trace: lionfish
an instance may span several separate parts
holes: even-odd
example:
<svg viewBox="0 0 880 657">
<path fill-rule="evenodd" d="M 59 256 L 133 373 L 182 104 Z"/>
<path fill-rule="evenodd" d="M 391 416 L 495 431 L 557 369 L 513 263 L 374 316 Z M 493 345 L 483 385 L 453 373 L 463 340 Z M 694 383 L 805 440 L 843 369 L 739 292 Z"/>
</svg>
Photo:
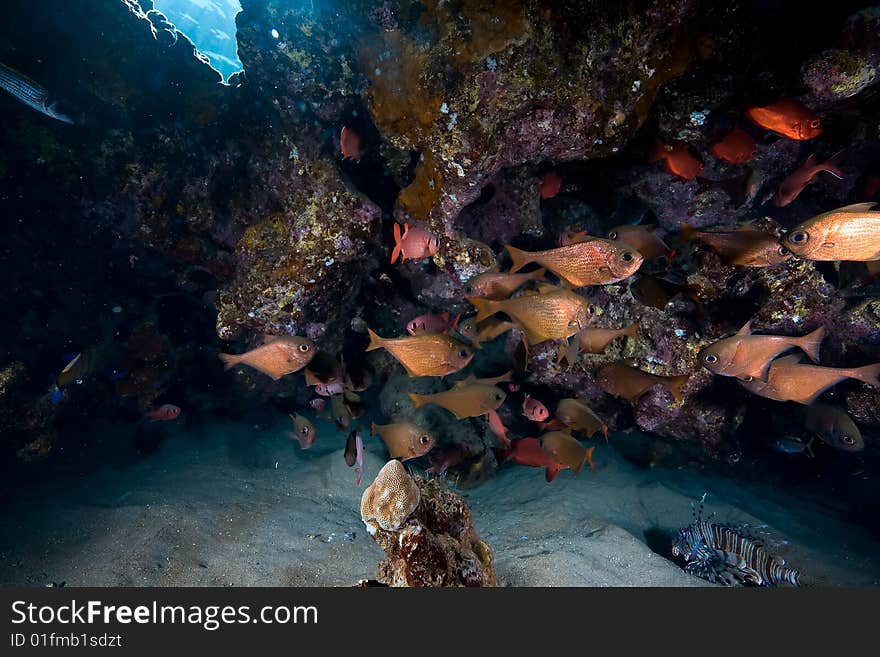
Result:
<svg viewBox="0 0 880 657">
<path fill-rule="evenodd" d="M 685 571 L 712 582 L 730 586 L 735 585 L 774 586 L 784 583 L 799 587 L 799 572 L 785 566 L 785 560 L 774 558 L 757 539 L 747 536 L 739 529 L 701 519 L 706 495 L 700 500 L 699 511 L 694 511 L 694 523 L 680 530 L 672 548 L 673 556 L 683 556 L 685 560 Z"/>
</svg>

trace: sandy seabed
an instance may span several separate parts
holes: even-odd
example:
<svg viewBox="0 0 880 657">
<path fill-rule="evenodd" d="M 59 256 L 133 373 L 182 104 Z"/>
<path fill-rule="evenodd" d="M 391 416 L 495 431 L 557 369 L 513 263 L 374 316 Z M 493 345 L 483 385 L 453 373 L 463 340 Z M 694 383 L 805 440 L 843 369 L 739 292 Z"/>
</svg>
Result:
<svg viewBox="0 0 880 657">
<path fill-rule="evenodd" d="M 364 480 L 359 488 L 342 455 L 345 436 L 324 426 L 313 449 L 302 451 L 285 436 L 289 421 L 268 428 L 236 423 L 169 427 L 160 451 L 131 465 L 91 472 L 80 477 L 68 476 L 19 488 L 0 513 L 0 584 L 42 586 L 63 582 L 70 586 L 294 586 L 307 585 L 348 586 L 374 575 L 383 553 L 366 533 L 358 511 L 361 494 L 384 462 L 384 449 L 377 439 L 368 438 Z M 644 469 L 625 461 L 614 449 L 600 444 L 596 451 L 598 472 L 563 473 L 549 486 L 541 469 L 507 466 L 483 486 L 462 492 L 471 506 L 478 532 L 494 551 L 500 583 L 515 586 L 707 586 L 656 552 L 668 550 L 668 536 L 691 521 L 691 502 L 708 491 L 706 509 L 722 522 L 749 524 L 779 556 L 801 571 L 804 585 L 877 585 L 880 581 L 877 540 L 858 527 L 841 520 L 840 510 L 799 494 L 684 470 Z"/>
</svg>

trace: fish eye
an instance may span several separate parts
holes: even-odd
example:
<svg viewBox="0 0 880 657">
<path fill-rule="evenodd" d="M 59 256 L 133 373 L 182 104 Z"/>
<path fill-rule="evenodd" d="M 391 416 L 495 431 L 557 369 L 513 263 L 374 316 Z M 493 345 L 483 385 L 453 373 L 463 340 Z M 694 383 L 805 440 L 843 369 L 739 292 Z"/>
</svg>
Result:
<svg viewBox="0 0 880 657">
<path fill-rule="evenodd" d="M 714 354 L 707 354 L 704 359 L 706 363 L 708 363 L 712 364 L 717 362 L 718 360 L 718 356 Z"/>
<path fill-rule="evenodd" d="M 309 351 L 310 347 L 308 344 L 300 344 L 299 347 L 300 351 L 305 353 Z"/>
<path fill-rule="evenodd" d="M 845 436 L 842 436 L 842 440 L 845 444 L 850 445 L 854 445 L 856 440 L 852 437 L 847 435 L 843 435 Z"/>
<path fill-rule="evenodd" d="M 809 238 L 808 232 L 803 231 L 799 231 L 794 233 L 789 237 L 790 241 L 797 244 L 801 244 L 807 242 Z"/>
<path fill-rule="evenodd" d="M 612 231 L 608 233 L 608 237 L 609 239 L 616 240 L 617 238 L 617 233 L 616 231 Z"/>
<path fill-rule="evenodd" d="M 461 358 L 465 358 L 469 355 L 467 350 L 463 349 L 459 351 L 458 354 Z"/>
<path fill-rule="evenodd" d="M 468 295 L 469 294 L 473 293 L 473 287 L 469 285 L 465 287 L 465 291 Z"/>
<path fill-rule="evenodd" d="M 595 315 L 597 311 L 597 309 L 595 305 L 591 304 L 587 307 L 587 311 L 589 315 Z"/>
<path fill-rule="evenodd" d="M 309 428 L 305 426 L 303 428 L 302 426 L 301 432 L 302 434 L 307 435 L 309 432 Z"/>
<path fill-rule="evenodd" d="M 625 262 L 630 262 L 634 260 L 634 255 L 630 252 L 623 252 L 622 259 Z"/>
<path fill-rule="evenodd" d="M 781 245 L 777 251 L 780 256 L 786 256 L 790 254 L 790 252 L 786 247 L 782 246 Z"/>
<path fill-rule="evenodd" d="M 430 439 L 429 436 L 425 435 L 421 435 L 419 438 L 419 442 L 424 445 L 429 443 Z"/>
<path fill-rule="evenodd" d="M 809 126 L 814 129 L 815 129 L 819 128 L 821 124 L 821 120 L 817 118 L 810 121 Z"/>
<path fill-rule="evenodd" d="M 494 397 L 496 401 L 501 401 L 503 398 L 502 394 L 498 393 Z"/>
<path fill-rule="evenodd" d="M 742 380 L 746 382 L 750 382 L 754 381 L 754 377 L 750 376 L 752 375 L 748 375 L 744 377 L 743 378 Z"/>
</svg>

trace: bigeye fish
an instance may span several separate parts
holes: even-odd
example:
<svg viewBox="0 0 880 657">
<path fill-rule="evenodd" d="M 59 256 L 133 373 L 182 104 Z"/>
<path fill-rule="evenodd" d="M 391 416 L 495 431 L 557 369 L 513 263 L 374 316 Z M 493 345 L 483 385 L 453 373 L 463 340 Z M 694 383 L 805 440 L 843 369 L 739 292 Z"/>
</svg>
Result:
<svg viewBox="0 0 880 657">
<path fill-rule="evenodd" d="M 741 164 L 749 161 L 754 158 L 757 151 L 757 145 L 752 136 L 740 126 L 736 126 L 719 141 L 712 145 L 709 150 L 712 155 L 717 158 L 733 164 Z"/>
<path fill-rule="evenodd" d="M 72 119 L 58 110 L 56 102 L 50 102 L 48 90 L 29 78 L 11 68 L 0 63 L 0 88 L 5 90 L 22 103 L 45 115 L 68 124 L 75 123 Z"/>
<path fill-rule="evenodd" d="M 443 376 L 461 370 L 473 359 L 473 350 L 466 344 L 445 334 L 435 333 L 426 333 L 393 339 L 381 337 L 368 328 L 370 342 L 367 351 L 383 348 L 389 351 L 404 367 L 411 377 L 424 376 Z"/>
<path fill-rule="evenodd" d="M 857 379 L 873 387 L 880 387 L 880 363 L 854 368 L 841 368 L 823 367 L 799 363 L 801 355 L 796 354 L 774 360 L 770 367 L 765 381 L 750 377 L 740 379 L 740 384 L 754 394 L 777 401 L 794 401 L 801 404 L 810 405 L 824 392 L 835 385 L 849 378 Z"/>
<path fill-rule="evenodd" d="M 783 242 L 794 254 L 809 260 L 820 261 L 872 261 L 880 259 L 880 211 L 871 209 L 877 204 L 873 202 L 864 202 L 850 205 L 820 214 L 805 221 L 795 227 L 784 237 Z"/>
<path fill-rule="evenodd" d="M 546 270 L 542 268 L 533 272 L 518 274 L 491 272 L 480 274 L 470 279 L 464 288 L 465 296 L 497 300 L 506 299 L 526 283 L 533 280 L 541 281 L 545 278 Z"/>
<path fill-rule="evenodd" d="M 824 163 L 817 163 L 815 154 L 811 154 L 805 163 L 783 180 L 773 198 L 774 206 L 783 207 L 793 202 L 805 187 L 813 183 L 817 175 L 822 172 L 829 173 L 838 179 L 843 179 L 844 174 L 837 165 L 844 151 L 840 151 Z"/>
<path fill-rule="evenodd" d="M 749 107 L 746 111 L 748 118 L 759 126 L 795 140 L 808 140 L 816 137 L 823 132 L 821 119 L 810 109 L 793 99 L 782 98 L 766 106 Z"/>
<path fill-rule="evenodd" d="M 556 466 L 562 469 L 569 468 L 577 475 L 585 463 L 589 463 L 592 470 L 596 470 L 592 457 L 595 446 L 586 448 L 567 431 L 554 431 L 543 434 L 540 439 L 542 448 L 556 461 Z"/>
<path fill-rule="evenodd" d="M 690 375 L 668 376 L 662 376 L 643 371 L 635 367 L 628 362 L 616 362 L 604 365 L 598 370 L 597 382 L 604 391 L 613 396 L 622 398 L 634 403 L 644 394 L 657 384 L 662 385 L 673 397 L 676 402 L 682 402 L 682 389 L 688 380 Z"/>
<path fill-rule="evenodd" d="M 573 398 L 567 398 L 559 401 L 557 405 L 555 416 L 563 425 L 590 438 L 597 432 L 601 432 L 608 442 L 608 427 L 585 403 Z"/>
<path fill-rule="evenodd" d="M 344 126 L 341 131 L 340 136 L 340 149 L 343 159 L 352 159 L 355 161 L 360 161 L 360 136 L 352 129 Z"/>
<path fill-rule="evenodd" d="M 496 458 L 500 464 L 506 459 L 510 459 L 522 466 L 545 468 L 545 479 L 548 483 L 553 481 L 559 472 L 564 468 L 549 452 L 544 450 L 539 439 L 532 437 L 513 440 L 510 448 L 496 451 Z"/>
<path fill-rule="evenodd" d="M 527 394 L 526 393 L 522 407 L 523 415 L 530 420 L 537 422 L 543 422 L 549 418 L 549 412 L 547 408 L 543 403 Z"/>
<path fill-rule="evenodd" d="M 560 346 L 557 357 L 559 362 L 566 360 L 569 365 L 574 364 L 580 352 L 595 354 L 603 353 L 611 342 L 618 337 L 625 336 L 634 340 L 638 338 L 638 322 L 634 322 L 627 326 L 617 329 L 608 329 L 588 327 L 580 331 L 570 339 L 568 344 L 563 342 Z"/>
<path fill-rule="evenodd" d="M 316 438 L 316 429 L 314 425 L 309 419 L 302 415 L 294 413 L 289 416 L 293 421 L 293 431 L 288 433 L 290 438 L 296 440 L 299 444 L 301 449 L 308 449 L 313 445 Z"/>
<path fill-rule="evenodd" d="M 269 376 L 276 381 L 288 374 L 298 371 L 308 365 L 316 353 L 315 344 L 307 338 L 296 336 L 289 337 L 277 337 L 265 344 L 242 354 L 231 354 L 222 353 L 218 356 L 227 370 L 239 364 L 243 364 L 253 368 Z"/>
<path fill-rule="evenodd" d="M 515 272 L 528 264 L 533 262 L 549 270 L 575 287 L 610 284 L 627 278 L 638 270 L 645 258 L 631 246 L 623 242 L 598 238 L 593 238 L 583 242 L 536 252 L 528 252 L 509 245 L 505 246 L 512 260 L 511 273 Z"/>
<path fill-rule="evenodd" d="M 647 226 L 641 225 L 622 225 L 612 228 L 607 234 L 607 239 L 616 240 L 627 244 L 638 251 L 646 260 L 651 261 L 663 256 L 669 257 L 675 254 L 664 241 L 655 232 L 656 226 L 652 225 Z"/>
<path fill-rule="evenodd" d="M 764 267 L 775 266 L 791 258 L 792 252 L 770 233 L 745 226 L 741 226 L 734 230 L 700 231 L 685 223 L 681 226 L 680 238 L 681 242 L 697 241 L 705 243 L 720 255 L 725 264 L 729 266 L 752 267 Z"/>
<path fill-rule="evenodd" d="M 799 348 L 806 353 L 813 362 L 819 362 L 819 350 L 825 334 L 825 327 L 820 327 L 807 335 L 801 337 L 766 335 L 752 335 L 751 330 L 751 320 L 734 335 L 718 341 L 702 349 L 698 354 L 698 360 L 707 369 L 717 375 L 739 378 L 749 377 L 761 380 L 766 380 L 768 370 L 775 357 L 793 347 Z"/>
<path fill-rule="evenodd" d="M 469 383 L 462 385 L 458 385 L 449 390 L 438 393 L 424 395 L 408 393 L 416 409 L 428 404 L 438 405 L 452 413 L 459 419 L 479 416 L 498 409 L 504 402 L 507 394 L 497 386 L 480 383 Z"/>
<path fill-rule="evenodd" d="M 444 312 L 439 314 L 423 314 L 409 321 L 406 325 L 407 332 L 411 335 L 416 335 L 420 333 L 443 333 L 456 326 L 458 321 L 458 317 L 451 322 L 449 312 Z"/>
<path fill-rule="evenodd" d="M 864 449 L 864 441 L 858 427 L 849 415 L 840 408 L 826 404 L 816 403 L 807 408 L 805 422 L 806 429 L 815 435 L 826 444 L 842 451 L 860 451 Z"/>
<path fill-rule="evenodd" d="M 422 456 L 430 451 L 435 443 L 434 437 L 422 428 L 410 422 L 401 422 L 385 425 L 371 424 L 371 434 L 380 436 L 385 444 L 392 459 L 399 459 L 403 461 Z"/>
<path fill-rule="evenodd" d="M 657 139 L 654 144 L 649 154 L 648 161 L 652 163 L 663 160 L 668 172 L 687 181 L 695 178 L 703 171 L 703 164 L 691 154 L 689 146 L 685 143 L 677 141 L 667 144 Z"/>
<path fill-rule="evenodd" d="M 399 223 L 394 223 L 394 237 L 395 243 L 392 251 L 391 260 L 392 265 L 399 257 L 402 261 L 409 260 L 419 260 L 433 256 L 439 250 L 439 239 L 425 228 L 404 224 L 404 229 L 402 235 Z"/>
</svg>

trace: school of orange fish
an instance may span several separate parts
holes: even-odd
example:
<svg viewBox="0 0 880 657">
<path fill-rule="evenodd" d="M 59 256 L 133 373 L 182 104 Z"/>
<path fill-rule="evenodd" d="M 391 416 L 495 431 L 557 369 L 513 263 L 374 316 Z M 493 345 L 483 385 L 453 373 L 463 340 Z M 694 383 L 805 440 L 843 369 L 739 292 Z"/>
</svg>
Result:
<svg viewBox="0 0 880 657">
<path fill-rule="evenodd" d="M 580 352 L 601 353 L 617 338 L 639 340 L 638 322 L 613 329 L 592 325 L 602 310 L 575 290 L 623 281 L 637 272 L 644 262 L 676 254 L 649 226 L 628 225 L 612 228 L 604 238 L 572 230 L 561 234 L 557 248 L 531 252 L 508 245 L 509 270 L 485 272 L 468 281 L 464 292 L 476 315 L 451 320 L 449 313 L 421 315 L 408 322 L 403 336 L 383 337 L 370 330 L 367 351 L 386 349 L 412 377 L 446 377 L 467 368 L 481 344 L 513 329 L 520 332 L 526 349 L 551 340 L 559 343 L 558 362 L 576 363 Z M 823 392 L 849 377 L 880 388 L 880 363 L 851 368 L 823 367 L 817 363 L 825 330 L 821 327 L 803 336 L 754 334 L 749 322 L 736 334 L 706 346 L 698 353 L 699 365 L 716 375 L 735 378 L 749 392 L 775 401 L 793 401 L 809 406 L 807 425 L 817 437 L 841 449 L 859 449 L 861 436 L 848 414 L 835 407 L 814 403 Z M 460 419 L 484 417 L 499 442 L 498 459 L 545 469 L 548 483 L 564 468 L 578 473 L 586 463 L 593 466 L 593 448 L 582 444 L 599 432 L 608 440 L 608 426 L 582 399 L 561 399 L 552 415 L 542 402 L 526 394 L 521 414 L 535 423 L 537 437 L 510 439 L 498 413 L 509 392 L 519 390 L 510 372 L 493 378 L 464 377 L 444 391 L 429 395 L 409 394 L 415 409 L 433 403 Z M 780 238 L 750 225 L 715 231 L 699 231 L 685 224 L 678 236 L 679 242 L 699 241 L 718 253 L 726 265 L 737 267 L 773 267 L 795 257 L 817 261 L 880 262 L 880 213 L 869 201 L 833 209 L 803 221 Z M 262 346 L 240 355 L 220 355 L 227 367 L 246 364 L 275 379 L 301 370 L 320 396 L 309 404 L 319 417 L 327 419 L 325 397 L 330 397 L 330 419 L 344 429 L 366 409 L 357 394 L 371 385 L 368 371 L 325 358 L 316 364 L 316 346 L 305 337 L 271 337 Z M 606 393 L 633 403 L 657 384 L 663 386 L 677 404 L 690 375 L 659 376 L 640 370 L 628 361 L 602 365 L 596 379 Z M 793 140 L 809 140 L 822 133 L 821 119 L 795 100 L 781 99 L 771 105 L 749 108 L 745 115 L 758 126 Z M 383 425 L 372 424 L 371 432 L 383 440 L 391 457 L 404 460 L 425 456 L 437 443 L 431 433 L 409 420 Z M 395 224 L 391 263 L 429 258 L 438 252 L 441 242 L 425 226 Z M 648 158 L 651 162 L 663 160 L 668 172 L 687 180 L 698 176 L 703 166 L 686 144 L 657 141 Z M 773 203 L 786 206 L 823 171 L 841 178 L 835 156 L 820 165 L 813 156 L 781 183 Z M 753 158 L 758 147 L 748 133 L 738 126 L 709 149 L 713 156 L 736 164 Z M 304 450 L 314 443 L 316 432 L 311 420 L 296 413 L 292 435 Z M 360 138 L 350 128 L 344 128 L 339 143 L 344 158 L 360 158 Z M 562 178 L 552 170 L 539 181 L 537 192 L 542 199 L 552 198 L 561 190 Z M 345 452 L 349 466 L 362 460 L 362 446 L 356 430 L 351 433 Z M 646 277 L 631 292 L 651 296 L 650 287 L 670 284 Z M 783 355 L 796 347 L 813 363 L 803 363 L 801 354 Z M 431 469 L 441 473 L 455 457 Z M 678 291 L 695 293 L 682 285 Z M 538 268 L 523 272 L 531 264 Z"/>
</svg>

